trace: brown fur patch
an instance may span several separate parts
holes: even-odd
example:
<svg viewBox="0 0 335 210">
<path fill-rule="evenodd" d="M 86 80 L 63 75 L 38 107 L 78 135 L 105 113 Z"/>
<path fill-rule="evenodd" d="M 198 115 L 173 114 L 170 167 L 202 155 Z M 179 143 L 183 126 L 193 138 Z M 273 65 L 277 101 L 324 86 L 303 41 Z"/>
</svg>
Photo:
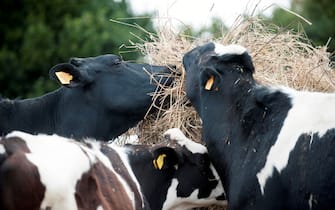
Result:
<svg viewBox="0 0 335 210">
<path fill-rule="evenodd" d="M 96 210 L 98 206 L 102 206 L 103 210 L 129 210 L 133 209 L 132 203 L 129 197 L 122 184 L 114 173 L 109 170 L 105 165 L 100 162 L 94 164 L 88 172 L 83 175 L 81 179 L 77 182 L 76 189 L 75 197 L 79 210 Z"/>
<path fill-rule="evenodd" d="M 27 146 L 23 140 L 16 137 L 11 137 L 13 138 L 3 139 L 1 142 L 4 146 L 8 155 L 1 165 L 0 168 L 0 209 L 9 210 L 37 210 L 39 209 L 44 196 L 45 190 L 45 186 L 41 183 L 40 178 L 37 167 L 33 164 L 27 159 L 26 154 L 30 152 Z"/>
<path fill-rule="evenodd" d="M 144 208 L 142 206 L 143 203 L 141 202 L 143 198 L 142 198 L 141 194 L 138 189 L 136 184 L 129 174 L 129 173 L 123 162 L 116 151 L 109 147 L 105 146 L 104 145 L 101 149 L 104 154 L 111 160 L 113 160 L 113 162 L 112 164 L 115 171 L 124 178 L 127 183 L 132 190 L 133 190 L 135 199 L 135 209 L 140 209 Z"/>
</svg>

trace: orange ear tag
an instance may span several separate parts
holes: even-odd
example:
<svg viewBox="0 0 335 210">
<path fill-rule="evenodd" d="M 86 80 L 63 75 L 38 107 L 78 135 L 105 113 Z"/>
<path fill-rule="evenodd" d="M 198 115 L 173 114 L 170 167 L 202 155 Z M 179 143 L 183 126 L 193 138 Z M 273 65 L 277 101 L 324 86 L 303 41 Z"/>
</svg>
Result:
<svg viewBox="0 0 335 210">
<path fill-rule="evenodd" d="M 164 159 L 166 156 L 166 154 L 163 154 L 159 155 L 157 159 L 153 160 L 153 164 L 156 169 L 161 170 L 163 167 L 164 163 Z"/>
<path fill-rule="evenodd" d="M 61 83 L 62 84 L 70 84 L 70 83 L 73 78 L 74 77 L 70 74 L 65 72 L 58 71 L 60 72 L 57 72 L 55 73 L 58 79 Z"/>
<path fill-rule="evenodd" d="M 212 74 L 209 79 L 207 81 L 205 87 L 206 90 L 211 90 L 212 87 L 214 83 L 214 77 Z"/>
</svg>

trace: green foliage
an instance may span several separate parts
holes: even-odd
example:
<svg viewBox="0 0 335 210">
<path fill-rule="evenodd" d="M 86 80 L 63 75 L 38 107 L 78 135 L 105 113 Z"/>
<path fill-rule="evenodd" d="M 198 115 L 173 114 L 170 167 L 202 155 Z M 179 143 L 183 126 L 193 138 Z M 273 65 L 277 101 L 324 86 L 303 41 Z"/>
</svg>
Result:
<svg viewBox="0 0 335 210">
<path fill-rule="evenodd" d="M 201 37 L 210 38 L 214 38 L 214 39 L 222 37 L 228 30 L 227 26 L 224 23 L 220 18 L 214 17 L 213 19 L 212 17 L 211 23 L 209 26 L 203 27 L 198 30 L 193 30 L 195 29 L 188 27 L 184 27 L 186 28 L 182 29 L 182 34 L 183 34 L 190 37 L 196 38 Z"/>
<path fill-rule="evenodd" d="M 291 4 L 291 10 L 295 12 L 310 21 L 313 25 L 309 25 L 304 21 L 298 17 L 285 11 L 281 9 L 276 9 L 273 14 L 272 21 L 278 25 L 285 27 L 292 28 L 297 31 L 303 30 L 306 34 L 312 41 L 315 46 L 322 46 L 327 44 L 330 37 L 331 40 L 328 46 L 328 51 L 333 52 L 335 51 L 335 5 L 333 0 L 321 0 L 317 1 L 311 0 L 293 0 Z"/>
<path fill-rule="evenodd" d="M 50 80 L 48 74 L 49 69 L 54 65 L 61 62 L 65 62 L 71 57 L 85 57 L 108 53 L 119 54 L 123 52 L 121 46 L 130 44 L 129 40 L 136 42 L 141 42 L 135 37 L 138 36 L 144 38 L 148 35 L 138 29 L 109 21 L 109 19 L 128 18 L 125 22 L 131 24 L 137 24 L 151 32 L 153 31 L 152 23 L 150 18 L 144 19 L 131 19 L 133 15 L 128 6 L 125 0 L 121 1 L 107 0 L 92 1 L 88 0 L 56 0 L 50 1 L 28 0 L 2 0 L 0 11 L 0 94 L 5 97 L 13 98 L 18 97 L 31 97 L 40 95 L 46 92 L 57 88 L 56 82 Z M 121 54 L 127 60 L 135 60 L 139 56 L 138 52 Z"/>
</svg>

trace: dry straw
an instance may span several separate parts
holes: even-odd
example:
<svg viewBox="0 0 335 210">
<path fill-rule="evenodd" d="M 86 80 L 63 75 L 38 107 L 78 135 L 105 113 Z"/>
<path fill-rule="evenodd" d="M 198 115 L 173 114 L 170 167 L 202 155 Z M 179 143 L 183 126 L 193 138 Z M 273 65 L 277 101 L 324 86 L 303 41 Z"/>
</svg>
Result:
<svg viewBox="0 0 335 210">
<path fill-rule="evenodd" d="M 329 55 L 326 51 L 326 47 L 313 47 L 304 34 L 297 34 L 290 31 L 284 31 L 277 27 L 265 24 L 260 20 L 256 18 L 249 18 L 236 22 L 230 30 L 219 39 L 215 40 L 210 40 L 223 44 L 239 44 L 247 48 L 253 60 L 256 70 L 255 77 L 261 84 L 282 85 L 302 90 L 318 91 L 327 92 L 334 91 L 335 87 L 335 75 L 329 59 Z M 136 48 L 140 50 L 150 63 L 162 65 L 175 65 L 177 74 L 175 76 L 174 85 L 159 92 L 154 93 L 154 99 L 162 98 L 170 103 L 168 107 L 158 107 L 160 111 L 154 115 L 147 115 L 145 119 L 131 132 L 136 132 L 140 137 L 140 142 L 145 143 L 155 143 L 161 140 L 161 136 L 164 131 L 172 127 L 178 127 L 190 138 L 201 143 L 201 124 L 197 114 L 187 99 L 185 91 L 185 73 L 182 63 L 182 58 L 185 52 L 208 40 L 193 39 L 176 33 L 169 27 L 164 26 L 156 35 L 150 34 L 150 40 L 142 44 L 134 44 Z"/>
</svg>

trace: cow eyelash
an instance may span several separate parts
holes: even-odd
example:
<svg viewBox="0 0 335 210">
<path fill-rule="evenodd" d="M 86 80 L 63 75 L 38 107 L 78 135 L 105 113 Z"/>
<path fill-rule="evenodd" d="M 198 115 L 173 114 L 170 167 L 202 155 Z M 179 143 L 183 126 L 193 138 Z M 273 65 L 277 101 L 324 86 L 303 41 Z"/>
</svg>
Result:
<svg viewBox="0 0 335 210">
<path fill-rule="evenodd" d="M 119 58 L 118 58 L 114 61 L 114 65 L 118 65 L 122 63 L 122 60 Z"/>
</svg>

